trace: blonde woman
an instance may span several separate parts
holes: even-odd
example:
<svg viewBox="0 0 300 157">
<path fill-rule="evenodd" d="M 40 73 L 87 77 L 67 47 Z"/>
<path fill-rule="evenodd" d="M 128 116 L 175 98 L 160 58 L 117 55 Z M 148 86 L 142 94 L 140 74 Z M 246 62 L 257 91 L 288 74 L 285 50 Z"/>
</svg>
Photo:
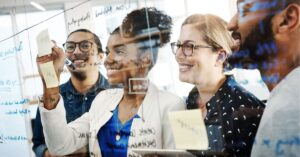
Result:
<svg viewBox="0 0 300 157">
<path fill-rule="evenodd" d="M 230 156 L 250 156 L 251 149 L 260 119 L 261 114 L 255 114 L 266 106 L 253 95 L 244 89 L 234 80 L 233 76 L 225 76 L 224 71 L 226 64 L 226 60 L 232 53 L 231 49 L 234 45 L 232 38 L 226 27 L 226 22 L 217 16 L 206 14 L 207 15 L 196 14 L 190 16 L 183 22 L 179 38 L 177 42 L 171 43 L 173 53 L 176 55 L 176 59 L 179 65 L 179 79 L 184 82 L 190 83 L 196 86 L 201 97 L 200 106 L 206 106 L 202 112 L 207 129 L 209 140 L 210 151 L 220 151 Z"/>
</svg>

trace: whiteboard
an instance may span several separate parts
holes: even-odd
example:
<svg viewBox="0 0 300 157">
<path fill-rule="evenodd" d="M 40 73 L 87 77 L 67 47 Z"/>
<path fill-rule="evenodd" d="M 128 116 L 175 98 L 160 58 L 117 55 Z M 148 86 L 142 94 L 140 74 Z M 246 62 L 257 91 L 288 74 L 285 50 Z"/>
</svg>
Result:
<svg viewBox="0 0 300 157">
<path fill-rule="evenodd" d="M 22 42 L 14 46 L 9 46 L 9 41 L 6 47 L 0 47 L 0 105 L 0 157 L 29 157 L 31 153 L 30 150 L 31 150 L 29 134 L 29 123 L 28 119 L 30 115 L 30 111 L 26 107 L 29 101 L 29 100 L 22 98 L 21 91 L 21 84 L 17 65 L 17 53 L 20 53 L 22 50 Z"/>
</svg>

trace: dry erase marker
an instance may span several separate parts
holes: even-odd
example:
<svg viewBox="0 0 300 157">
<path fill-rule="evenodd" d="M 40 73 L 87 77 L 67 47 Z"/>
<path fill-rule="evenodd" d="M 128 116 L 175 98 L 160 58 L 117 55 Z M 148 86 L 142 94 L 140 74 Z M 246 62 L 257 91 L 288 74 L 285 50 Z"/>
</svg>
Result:
<svg viewBox="0 0 300 157">
<path fill-rule="evenodd" d="M 70 60 L 67 58 L 66 57 L 65 64 L 71 68 L 73 71 L 75 68 L 75 67 L 71 60 Z"/>
</svg>

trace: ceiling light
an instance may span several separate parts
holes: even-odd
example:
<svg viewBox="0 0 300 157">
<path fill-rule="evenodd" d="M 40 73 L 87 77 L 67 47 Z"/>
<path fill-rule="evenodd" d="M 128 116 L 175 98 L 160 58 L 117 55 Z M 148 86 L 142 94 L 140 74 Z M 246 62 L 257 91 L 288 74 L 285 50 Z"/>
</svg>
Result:
<svg viewBox="0 0 300 157">
<path fill-rule="evenodd" d="M 39 10 L 43 11 L 47 11 L 46 10 L 44 7 L 37 3 L 33 1 L 32 1 L 29 3 Z"/>
</svg>

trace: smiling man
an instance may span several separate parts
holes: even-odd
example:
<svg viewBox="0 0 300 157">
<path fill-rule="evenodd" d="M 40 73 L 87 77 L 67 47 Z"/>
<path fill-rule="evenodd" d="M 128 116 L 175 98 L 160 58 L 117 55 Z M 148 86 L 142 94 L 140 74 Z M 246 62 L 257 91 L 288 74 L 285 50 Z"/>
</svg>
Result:
<svg viewBox="0 0 300 157">
<path fill-rule="evenodd" d="M 238 13 L 232 19 L 228 25 L 228 29 L 234 32 L 232 35 L 235 39 L 236 43 L 240 43 L 239 47 L 239 51 L 234 54 L 248 59 L 239 62 L 243 63 L 247 62 L 247 66 L 255 66 L 261 70 L 270 89 L 273 89 L 270 96 L 256 136 L 256 140 L 253 147 L 251 156 L 255 157 L 278 156 L 283 156 L 287 157 L 296 156 L 300 153 L 300 115 L 300 85 L 299 81 L 300 73 L 300 0 L 238 0 L 237 4 L 238 8 Z M 233 58 L 232 61 L 237 61 L 239 57 Z M 267 79 L 271 76 L 274 79 Z"/>
<path fill-rule="evenodd" d="M 65 107 L 66 113 L 66 119 L 68 123 L 76 119 L 89 110 L 92 102 L 96 95 L 101 91 L 108 88 L 108 83 L 105 77 L 102 76 L 99 72 L 98 66 L 102 59 L 104 55 L 102 48 L 101 43 L 97 35 L 88 30 L 84 29 L 79 29 L 69 34 L 66 43 L 63 44 L 65 51 L 65 56 L 58 56 L 59 60 L 53 64 L 60 64 L 62 67 L 65 57 L 72 62 L 72 66 L 67 66 L 71 74 L 71 77 L 69 81 L 59 86 L 59 88 L 54 88 L 52 92 L 59 92 L 63 99 Z M 41 123 L 40 114 L 39 110 L 38 110 L 33 130 L 33 149 L 37 157 L 47 157 L 51 156 L 46 146 L 44 137 L 43 132 L 43 128 Z M 79 156 L 84 156 L 86 150 L 82 149 Z M 55 47 L 54 50 L 63 51 Z"/>
</svg>

